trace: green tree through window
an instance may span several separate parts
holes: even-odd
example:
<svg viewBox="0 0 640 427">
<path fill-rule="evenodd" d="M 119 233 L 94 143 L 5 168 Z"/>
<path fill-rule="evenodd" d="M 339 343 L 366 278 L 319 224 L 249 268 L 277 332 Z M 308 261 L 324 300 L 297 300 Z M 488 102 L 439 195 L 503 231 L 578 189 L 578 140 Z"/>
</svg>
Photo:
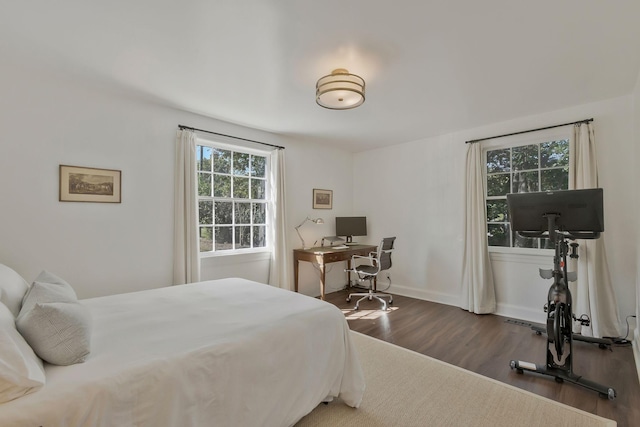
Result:
<svg viewBox="0 0 640 427">
<path fill-rule="evenodd" d="M 486 152 L 486 198 L 487 229 L 489 246 L 508 247 L 543 248 L 551 248 L 550 243 L 545 239 L 524 238 L 512 232 L 510 228 L 506 198 L 507 193 L 515 193 L 560 190 L 568 189 L 569 175 L 569 139 L 562 139 L 553 141 L 491 150 Z"/>
<path fill-rule="evenodd" d="M 198 178 L 198 209 L 200 248 L 200 253 L 244 250 L 256 248 L 263 248 L 267 246 L 266 232 L 267 228 L 266 217 L 268 200 L 267 195 L 267 171 L 269 163 L 266 156 L 247 151 L 217 147 L 213 145 L 197 145 L 196 163 Z"/>
</svg>

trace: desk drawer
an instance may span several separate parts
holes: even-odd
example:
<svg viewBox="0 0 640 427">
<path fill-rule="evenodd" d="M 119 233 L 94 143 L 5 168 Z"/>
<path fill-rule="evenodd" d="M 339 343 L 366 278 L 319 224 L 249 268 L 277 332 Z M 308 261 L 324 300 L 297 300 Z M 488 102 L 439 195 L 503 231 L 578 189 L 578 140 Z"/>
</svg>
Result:
<svg viewBox="0 0 640 427">
<path fill-rule="evenodd" d="M 325 263 L 329 263 L 346 260 L 346 259 L 350 257 L 345 257 L 345 254 L 339 253 L 332 253 L 328 254 L 324 254 L 324 261 Z"/>
</svg>

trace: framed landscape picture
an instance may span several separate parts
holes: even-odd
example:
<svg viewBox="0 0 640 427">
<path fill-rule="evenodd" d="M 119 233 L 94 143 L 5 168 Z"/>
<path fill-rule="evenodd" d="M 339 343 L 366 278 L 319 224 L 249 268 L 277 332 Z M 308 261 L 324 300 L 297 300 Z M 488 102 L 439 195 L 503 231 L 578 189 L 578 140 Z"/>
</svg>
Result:
<svg viewBox="0 0 640 427">
<path fill-rule="evenodd" d="M 332 190 L 317 189 L 313 189 L 313 209 L 332 209 Z"/>
<path fill-rule="evenodd" d="M 121 203 L 121 171 L 115 170 L 81 167 L 64 165 L 60 165 L 59 173 L 60 177 L 59 200 L 70 202 Z"/>
</svg>

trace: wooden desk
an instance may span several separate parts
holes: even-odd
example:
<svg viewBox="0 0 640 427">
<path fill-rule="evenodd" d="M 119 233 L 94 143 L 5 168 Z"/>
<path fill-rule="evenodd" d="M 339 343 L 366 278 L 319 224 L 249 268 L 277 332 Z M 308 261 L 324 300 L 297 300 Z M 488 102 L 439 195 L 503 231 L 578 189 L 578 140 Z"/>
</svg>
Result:
<svg viewBox="0 0 640 427">
<path fill-rule="evenodd" d="M 352 245 L 345 249 L 335 249 L 331 247 L 319 247 L 307 249 L 296 249 L 293 251 L 294 259 L 294 289 L 297 293 L 298 291 L 299 261 L 305 261 L 318 264 L 321 272 L 320 284 L 321 288 L 321 299 L 325 300 L 325 265 L 336 262 L 347 261 L 347 269 L 351 269 L 351 257 L 354 255 L 368 256 L 370 252 L 375 252 L 378 246 L 368 245 Z M 350 281 L 350 273 L 348 277 Z"/>
</svg>

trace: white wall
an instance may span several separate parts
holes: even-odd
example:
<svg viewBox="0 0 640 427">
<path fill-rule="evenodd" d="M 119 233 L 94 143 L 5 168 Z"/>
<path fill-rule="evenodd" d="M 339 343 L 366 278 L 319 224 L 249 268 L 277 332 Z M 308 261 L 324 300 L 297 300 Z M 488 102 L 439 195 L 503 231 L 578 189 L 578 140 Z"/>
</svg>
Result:
<svg viewBox="0 0 640 427">
<path fill-rule="evenodd" d="M 594 117 L 601 185 L 605 190 L 605 239 L 608 251 L 608 258 L 621 317 L 635 312 L 637 243 L 628 236 L 636 236 L 635 202 L 629 188 L 636 162 L 631 154 L 634 150 L 633 137 L 632 105 L 630 96 L 542 114 L 399 145 L 358 153 L 354 160 L 354 204 L 368 214 L 374 239 L 387 235 L 397 235 L 397 249 L 394 255 L 394 290 L 398 293 L 454 305 L 459 303 L 461 268 L 465 152 L 467 140 Z M 551 260 L 548 256 L 492 254 L 500 314 L 540 322 L 544 320 L 543 306 L 549 284 L 538 277 L 538 267 L 549 268 Z M 367 173 L 374 170 L 383 171 L 382 175 Z"/>
<path fill-rule="evenodd" d="M 285 146 L 288 178 L 289 218 L 292 245 L 299 245 L 292 228 L 307 215 L 323 216 L 328 225 L 314 231 L 309 224 L 304 230 L 310 240 L 331 232 L 334 215 L 350 213 L 352 194 L 350 153 L 242 127 L 159 105 L 121 90 L 116 91 L 101 83 L 79 81 L 51 70 L 47 73 L 5 61 L 0 66 L 0 130 L 0 262 L 9 265 L 30 281 L 44 268 L 70 281 L 81 298 L 140 290 L 171 285 L 172 272 L 174 144 L 177 125 L 182 124 Z M 61 164 L 117 169 L 122 171 L 122 204 L 66 203 L 58 202 L 58 168 Z M 209 259 L 203 261 L 203 279 L 237 276 L 266 282 L 269 264 L 264 257 L 254 255 L 249 257 Z M 311 210 L 311 195 L 313 187 L 334 189 L 334 209 L 326 212 Z M 313 295 L 319 295 L 319 287 L 312 271 L 303 270 L 301 279 L 303 292 Z"/>
</svg>

